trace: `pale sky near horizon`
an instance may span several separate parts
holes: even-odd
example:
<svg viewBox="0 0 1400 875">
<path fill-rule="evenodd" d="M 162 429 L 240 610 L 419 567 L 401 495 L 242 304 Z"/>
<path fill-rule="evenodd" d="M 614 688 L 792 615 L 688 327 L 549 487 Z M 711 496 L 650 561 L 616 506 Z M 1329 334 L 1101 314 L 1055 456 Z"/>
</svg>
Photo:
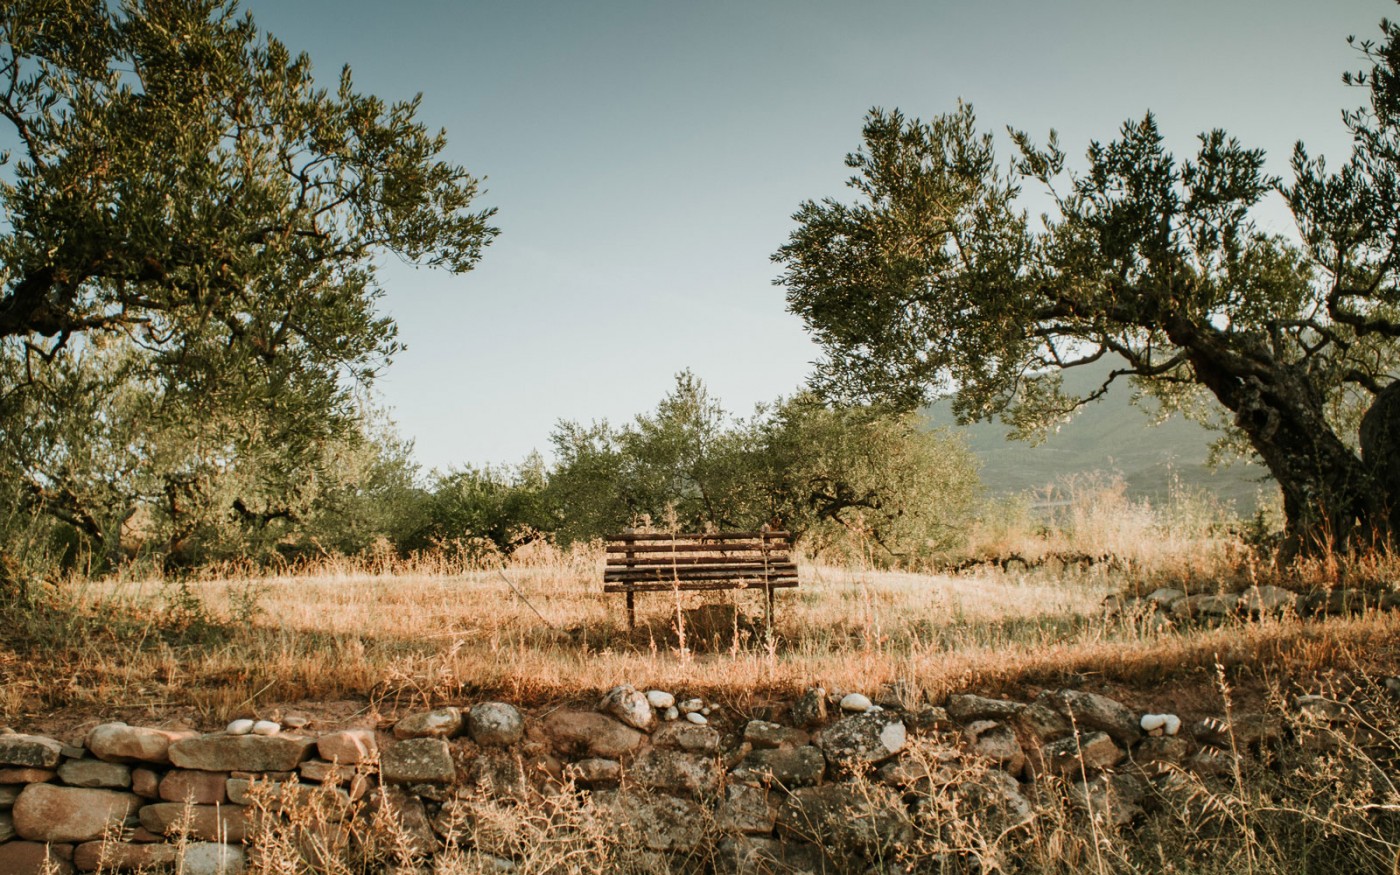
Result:
<svg viewBox="0 0 1400 875">
<path fill-rule="evenodd" d="M 1270 171 L 1283 175 L 1296 139 L 1339 163 L 1348 151 L 1339 111 L 1361 104 L 1365 93 L 1340 85 L 1340 73 L 1361 63 L 1346 36 L 1374 37 L 1381 17 L 1398 13 L 1390 0 L 1014 0 L 838 3 L 821 0 L 550 2 L 463 0 L 244 0 L 260 26 L 311 57 L 321 84 L 333 85 L 342 64 L 351 64 L 358 89 L 394 100 L 422 93 L 421 121 L 448 130 L 448 157 L 487 179 L 480 205 L 497 207 L 501 233 L 476 270 L 460 276 L 388 264 L 383 305 L 408 345 L 377 385 L 379 395 L 425 468 L 517 462 L 533 449 L 548 453 L 548 436 L 557 419 L 624 421 L 655 406 L 681 369 L 691 368 L 730 410 L 740 413 L 799 388 L 817 352 L 785 305 L 770 257 L 794 227 L 790 217 L 804 198 L 846 197 L 844 155 L 858 147 L 863 114 L 876 105 L 928 119 L 968 99 L 985 130 L 1026 129 L 1040 139 L 1054 126 L 1071 157 L 1151 109 L 1179 158 L 1192 151 L 1197 133 L 1217 126 L 1269 153 Z M 1275 231 L 1290 231 L 1286 213 L 1272 209 L 1260 219 Z"/>
</svg>

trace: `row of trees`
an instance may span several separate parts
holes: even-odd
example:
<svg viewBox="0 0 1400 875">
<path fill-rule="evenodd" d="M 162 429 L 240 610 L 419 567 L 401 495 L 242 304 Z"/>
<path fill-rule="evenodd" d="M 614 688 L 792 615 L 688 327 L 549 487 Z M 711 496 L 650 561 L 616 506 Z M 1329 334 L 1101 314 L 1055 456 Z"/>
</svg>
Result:
<svg viewBox="0 0 1400 875">
<path fill-rule="evenodd" d="M 374 416 L 319 449 L 320 467 L 288 470 L 286 459 L 256 443 L 172 486 L 124 455 L 137 441 L 97 441 L 86 447 L 93 463 L 71 505 L 35 507 L 0 521 L 12 562 L 16 545 L 28 544 L 33 561 L 97 570 L 130 560 L 184 566 L 234 559 L 266 562 L 377 550 L 505 553 L 541 537 L 563 544 L 592 540 L 638 524 L 683 530 L 754 529 L 774 521 L 791 528 L 811 551 L 852 553 L 877 562 L 913 561 L 954 545 L 972 511 L 978 485 L 974 460 L 960 442 L 924 428 L 914 415 L 890 416 L 859 408 L 834 408 L 807 394 L 783 400 L 744 419 L 729 416 L 688 371 L 655 409 L 622 426 L 561 422 L 552 435 L 555 463 L 534 455 L 516 466 L 468 467 L 420 478 L 408 447 Z M 96 396 L 69 426 L 76 439 L 83 416 L 106 410 L 104 437 L 141 429 L 141 441 L 160 452 L 199 438 L 175 424 L 142 419 L 144 396 L 129 412 L 112 396 Z M 85 516 L 71 512 L 80 496 Z"/>
</svg>

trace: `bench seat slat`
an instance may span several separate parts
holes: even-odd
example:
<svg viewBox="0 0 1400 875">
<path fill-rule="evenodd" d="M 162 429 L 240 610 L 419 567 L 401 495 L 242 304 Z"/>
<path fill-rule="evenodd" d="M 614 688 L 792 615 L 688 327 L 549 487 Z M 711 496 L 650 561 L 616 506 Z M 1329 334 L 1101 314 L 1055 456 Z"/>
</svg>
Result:
<svg viewBox="0 0 1400 875">
<path fill-rule="evenodd" d="M 716 566 L 701 568 L 639 568 L 635 569 L 611 568 L 605 571 L 604 581 L 617 581 L 633 579 L 677 580 L 705 579 L 729 577 L 751 579 L 760 579 L 764 577 L 791 576 L 797 573 L 796 566 L 789 563 L 782 563 L 768 566 Z"/>
<path fill-rule="evenodd" d="M 712 541 L 755 540 L 764 539 L 769 540 L 786 539 L 791 534 L 787 531 L 711 533 L 700 534 L 634 533 L 615 535 L 606 539 L 609 543 L 616 542 L 645 541 Z"/>
<path fill-rule="evenodd" d="M 607 545 L 604 552 L 611 557 L 620 554 L 634 554 L 638 555 L 653 554 L 715 553 L 726 554 L 742 552 L 765 552 L 786 551 L 791 548 L 786 541 L 770 541 L 765 543 L 761 542 L 689 543 L 667 543 L 651 542 L 632 545 Z"/>
<path fill-rule="evenodd" d="M 649 592 L 668 592 L 677 589 L 684 591 L 710 591 L 744 589 L 762 590 L 768 588 L 794 588 L 798 586 L 798 580 L 790 579 L 776 580 L 766 584 L 760 582 L 743 585 L 736 585 L 728 581 L 709 582 L 695 581 L 697 582 L 682 583 L 678 586 L 668 583 L 607 584 L 604 588 L 604 593 Z"/>
</svg>

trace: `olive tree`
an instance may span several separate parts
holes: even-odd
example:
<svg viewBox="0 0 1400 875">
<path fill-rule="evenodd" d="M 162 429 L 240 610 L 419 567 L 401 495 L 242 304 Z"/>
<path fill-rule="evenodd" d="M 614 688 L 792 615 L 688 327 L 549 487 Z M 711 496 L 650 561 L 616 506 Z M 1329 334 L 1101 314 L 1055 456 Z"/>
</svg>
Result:
<svg viewBox="0 0 1400 875">
<path fill-rule="evenodd" d="M 201 477 L 201 464 L 226 465 L 232 452 L 251 465 L 259 447 L 267 476 L 248 479 L 302 490 L 307 472 L 327 463 L 326 444 L 355 430 L 355 397 L 399 347 L 392 321 L 378 312 L 377 262 L 386 255 L 457 272 L 470 270 L 495 234 L 489 209 L 475 209 L 479 180 L 442 156 L 447 140 L 416 121 L 417 99 L 392 104 L 356 91 L 348 67 L 325 89 L 313 79 L 311 61 L 263 32 L 229 0 L 10 0 L 0 8 L 0 143 L 10 146 L 0 168 L 0 444 L 7 475 L 24 479 L 30 499 L 90 535 L 128 509 L 131 496 L 176 494 Z M 119 358 L 129 379 L 122 387 L 103 377 L 113 394 L 143 393 L 164 418 L 183 417 L 198 448 L 133 444 L 118 452 L 139 470 L 104 495 L 123 495 L 103 506 L 97 491 L 66 477 L 71 448 L 96 447 L 121 413 L 34 421 L 32 416 L 62 409 L 61 391 L 81 392 L 71 375 L 89 372 L 95 357 Z M 284 500 L 226 493 L 217 500 L 255 516 L 280 513 Z M 161 454 L 189 457 L 158 470 Z M 24 432 L 48 429 L 36 444 Z"/>
<path fill-rule="evenodd" d="M 855 199 L 803 203 L 789 241 L 775 255 L 791 311 L 800 315 L 826 354 L 814 381 L 834 397 L 886 400 L 908 407 L 949 392 L 963 422 L 1000 416 L 1029 434 L 1045 428 L 1125 381 L 1173 406 L 1199 409 L 1204 396 L 1229 415 L 1224 427 L 1261 459 L 1282 489 L 1290 544 L 1294 550 L 1371 543 L 1391 530 L 1388 514 L 1400 497 L 1376 467 L 1395 454 L 1382 447 L 1360 455 L 1353 408 L 1392 404 L 1400 319 L 1400 27 L 1383 22 L 1384 42 L 1361 45 L 1370 67 L 1346 80 L 1369 88 L 1370 106 L 1343 116 L 1355 142 L 1350 160 L 1334 173 L 1298 146 L 1288 183 L 1264 172 L 1264 155 L 1218 130 L 1201 135 L 1195 155 L 1180 161 L 1167 150 L 1153 116 L 1127 123 L 1112 141 L 1090 143 L 1083 168 L 1072 172 L 1054 132 L 1044 147 L 1013 130 L 1016 157 L 1004 166 L 967 105 L 927 122 L 876 108 L 865 121 L 862 149 L 847 157 Z M 1299 221 L 1300 241 L 1264 232 L 1251 221 L 1252 210 L 1273 193 L 1281 193 Z M 1102 360 L 1115 363 L 1103 385 L 1081 397 L 1062 392 L 1061 372 Z M 1052 210 L 1034 223 L 1020 204 L 1022 183 L 1048 191 Z M 1361 429 L 1379 442 L 1386 429 Z"/>
</svg>

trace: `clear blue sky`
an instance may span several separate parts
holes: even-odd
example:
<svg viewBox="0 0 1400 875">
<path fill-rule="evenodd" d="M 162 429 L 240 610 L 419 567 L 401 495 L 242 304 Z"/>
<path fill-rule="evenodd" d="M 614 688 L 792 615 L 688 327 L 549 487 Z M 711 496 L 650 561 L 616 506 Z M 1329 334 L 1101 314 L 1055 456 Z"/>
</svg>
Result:
<svg viewBox="0 0 1400 875">
<path fill-rule="evenodd" d="M 1251 146 L 1267 148 L 1274 172 L 1284 173 L 1294 140 L 1341 161 L 1347 145 L 1338 114 L 1365 96 L 1340 84 L 1339 73 L 1360 63 L 1346 35 L 1373 36 L 1381 17 L 1400 13 L 1390 0 L 1015 0 L 883 2 L 653 0 L 632 2 L 496 0 L 244 0 L 260 26 L 312 57 L 321 82 L 332 86 L 342 64 L 352 65 L 358 88 L 393 100 L 423 92 L 422 120 L 449 133 L 449 157 L 487 180 L 482 205 L 497 206 L 500 235 L 475 271 L 460 276 L 387 265 L 385 306 L 408 345 L 379 384 L 379 393 L 426 468 L 517 461 L 534 448 L 547 452 L 549 431 L 558 419 L 622 421 L 655 405 L 680 369 L 692 368 L 732 412 L 798 389 L 817 352 L 785 305 L 769 255 L 785 241 L 800 200 L 844 193 L 843 155 L 857 147 L 863 114 L 877 104 L 927 118 L 970 100 L 987 130 L 1021 127 L 1039 136 L 1055 126 L 1072 155 L 1151 108 L 1178 154 L 1189 152 L 1199 131 L 1222 126 Z M 1273 210 L 1262 221 L 1287 232 L 1286 215 Z"/>
</svg>

